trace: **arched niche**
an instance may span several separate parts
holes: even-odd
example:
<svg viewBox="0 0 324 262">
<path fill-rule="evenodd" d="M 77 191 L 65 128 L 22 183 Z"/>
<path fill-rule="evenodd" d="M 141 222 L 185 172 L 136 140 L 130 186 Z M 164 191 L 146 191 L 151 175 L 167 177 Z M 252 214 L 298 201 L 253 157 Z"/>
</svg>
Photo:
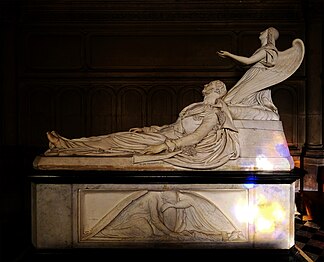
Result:
<svg viewBox="0 0 324 262">
<path fill-rule="evenodd" d="M 89 125 L 89 130 L 88 128 L 89 135 L 98 135 L 111 133 L 116 130 L 116 95 L 114 91 L 111 87 L 103 86 L 95 86 L 97 87 L 92 87 L 89 93 L 89 115 L 88 119 Z"/>
</svg>

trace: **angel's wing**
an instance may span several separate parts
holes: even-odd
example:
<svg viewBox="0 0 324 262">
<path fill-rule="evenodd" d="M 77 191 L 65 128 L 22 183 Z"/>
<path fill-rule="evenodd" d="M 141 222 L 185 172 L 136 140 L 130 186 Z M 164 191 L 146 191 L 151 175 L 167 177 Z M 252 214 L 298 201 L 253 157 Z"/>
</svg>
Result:
<svg viewBox="0 0 324 262">
<path fill-rule="evenodd" d="M 181 190 L 181 195 L 180 199 L 192 204 L 190 208 L 186 210 L 186 220 L 187 225 L 199 230 L 201 232 L 208 234 L 212 232 L 217 233 L 215 232 L 224 231 L 231 232 L 239 229 L 234 225 L 234 224 L 229 216 L 224 213 L 218 206 L 206 197 L 198 192 L 193 191 L 189 190 Z"/>
<path fill-rule="evenodd" d="M 251 94 L 274 85 L 279 83 L 285 80 L 289 77 L 298 69 L 301 64 L 303 60 L 304 54 L 304 42 L 300 39 L 295 39 L 292 43 L 292 47 L 284 51 L 278 51 L 278 58 L 275 66 L 262 69 L 253 66 L 248 70 L 232 89 L 231 88 L 225 97 L 224 96 L 224 101 L 231 104 L 238 104 L 245 98 Z"/>
<path fill-rule="evenodd" d="M 81 236 L 82 240 L 86 240 L 92 237 L 98 233 L 99 232 L 112 221 L 126 208 L 134 201 L 145 195 L 148 191 L 146 190 L 140 190 L 142 191 L 138 191 L 134 192 L 127 196 L 123 199 L 112 209 L 93 226 L 90 230 L 86 232 Z"/>
</svg>

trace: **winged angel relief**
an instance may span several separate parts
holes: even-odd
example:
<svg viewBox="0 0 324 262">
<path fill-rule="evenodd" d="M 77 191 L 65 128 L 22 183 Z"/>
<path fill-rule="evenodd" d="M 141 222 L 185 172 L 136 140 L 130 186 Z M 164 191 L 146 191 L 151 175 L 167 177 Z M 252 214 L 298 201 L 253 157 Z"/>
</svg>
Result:
<svg viewBox="0 0 324 262">
<path fill-rule="evenodd" d="M 226 51 L 218 51 L 219 55 L 224 58 L 228 57 L 244 64 L 252 65 L 238 82 L 228 92 L 224 83 L 220 80 L 216 80 L 204 85 L 202 92 L 204 98 L 202 102 L 194 103 L 184 108 L 180 113 L 176 122 L 168 125 L 133 128 L 125 132 L 119 132 L 105 135 L 70 139 L 64 137 L 53 131 L 47 133 L 49 148 L 44 154 L 48 156 L 57 155 L 90 155 L 112 157 L 132 157 L 134 164 L 146 161 L 161 161 L 175 167 L 195 169 L 212 169 L 222 166 L 230 160 L 234 160 L 240 158 L 240 142 L 234 120 L 279 120 L 278 110 L 272 101 L 270 87 L 287 79 L 299 68 L 304 56 L 304 45 L 301 39 L 294 39 L 292 47 L 282 52 L 277 50 L 275 43 L 279 36 L 278 32 L 275 28 L 271 27 L 260 33 L 261 47 L 250 57 L 246 57 L 235 55 Z"/>
<path fill-rule="evenodd" d="M 155 240 L 176 241 L 180 240 L 185 241 L 191 241 L 199 239 L 206 242 L 211 241 L 244 241 L 246 238 L 241 230 L 237 228 L 228 216 L 211 201 L 197 192 L 184 190 L 178 191 L 157 191 L 140 190 L 131 193 L 119 202 L 91 227 L 83 232 L 81 236 L 81 241 L 97 241 L 104 240 L 108 241 L 123 240 L 136 240 L 140 241 Z"/>
</svg>

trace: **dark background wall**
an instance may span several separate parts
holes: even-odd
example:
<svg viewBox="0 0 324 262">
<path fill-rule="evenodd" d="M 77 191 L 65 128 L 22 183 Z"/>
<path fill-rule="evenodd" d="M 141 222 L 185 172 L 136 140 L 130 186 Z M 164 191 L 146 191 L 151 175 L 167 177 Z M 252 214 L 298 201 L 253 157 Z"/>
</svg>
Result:
<svg viewBox="0 0 324 262">
<path fill-rule="evenodd" d="M 1 23 L 0 51 L 1 55 L 1 126 L 0 131 L 1 153 L 1 174 L 3 214 L 2 219 L 6 224 L 11 219 L 21 222 L 21 216 L 28 216 L 28 189 L 26 183 L 34 157 L 47 149 L 46 131 L 55 130 L 67 137 L 89 136 L 127 130 L 132 127 L 167 124 L 173 122 L 182 108 L 190 103 L 201 100 L 201 87 L 212 80 L 219 79 L 225 82 L 228 88 L 232 87 L 247 69 L 227 59 L 222 59 L 215 54 L 219 50 L 225 50 L 248 57 L 260 46 L 259 33 L 271 25 L 281 32 L 276 44 L 280 51 L 289 48 L 295 38 L 302 38 L 306 47 L 305 59 L 298 71 L 286 81 L 272 87 L 272 97 L 279 112 L 290 149 L 297 165 L 304 167 L 308 172 L 303 185 L 307 190 L 316 190 L 317 167 L 323 164 L 322 122 L 323 30 L 323 2 L 319 0 L 244 0 L 197 1 L 189 0 L 118 1 L 90 0 L 3 0 L 0 5 Z"/>
<path fill-rule="evenodd" d="M 246 69 L 228 59 L 224 60 L 217 56 L 216 51 L 223 49 L 249 57 L 260 45 L 258 33 L 271 25 L 281 31 L 277 46 L 280 51 L 290 47 L 293 39 L 299 37 L 305 41 L 305 14 L 301 2 L 295 1 L 121 1 L 25 1 L 16 3 L 13 16 L 5 24 L 5 35 L 7 40 L 4 44 L 7 61 L 11 65 L 4 67 L 5 75 L 4 96 L 9 98 L 4 100 L 3 113 L 5 127 L 2 134 L 3 145 L 16 145 L 47 148 L 45 132 L 54 129 L 69 137 L 75 137 L 101 134 L 124 130 L 137 126 L 169 123 L 175 120 L 178 113 L 182 108 L 190 103 L 201 99 L 201 89 L 204 84 L 215 79 L 222 79 L 230 89 L 240 77 Z M 273 98 L 280 111 L 289 145 L 298 154 L 305 141 L 305 63 L 289 80 L 273 88 Z"/>
</svg>

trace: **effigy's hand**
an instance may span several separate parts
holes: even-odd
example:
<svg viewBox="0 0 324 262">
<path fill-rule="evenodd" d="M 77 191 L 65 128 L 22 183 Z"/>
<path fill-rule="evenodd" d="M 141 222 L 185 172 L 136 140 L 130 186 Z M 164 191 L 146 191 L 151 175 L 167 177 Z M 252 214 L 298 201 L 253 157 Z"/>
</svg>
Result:
<svg viewBox="0 0 324 262">
<path fill-rule="evenodd" d="M 129 129 L 129 132 L 139 133 L 143 132 L 143 129 L 141 128 L 136 128 L 138 127 Z"/>
<path fill-rule="evenodd" d="M 227 51 L 226 51 L 221 50 L 217 52 L 218 55 L 223 58 L 229 57 L 230 53 Z"/>
<path fill-rule="evenodd" d="M 142 151 L 143 154 L 156 154 L 161 152 L 165 150 L 167 150 L 167 145 L 163 143 L 158 145 L 153 145 L 149 146 Z"/>
</svg>

